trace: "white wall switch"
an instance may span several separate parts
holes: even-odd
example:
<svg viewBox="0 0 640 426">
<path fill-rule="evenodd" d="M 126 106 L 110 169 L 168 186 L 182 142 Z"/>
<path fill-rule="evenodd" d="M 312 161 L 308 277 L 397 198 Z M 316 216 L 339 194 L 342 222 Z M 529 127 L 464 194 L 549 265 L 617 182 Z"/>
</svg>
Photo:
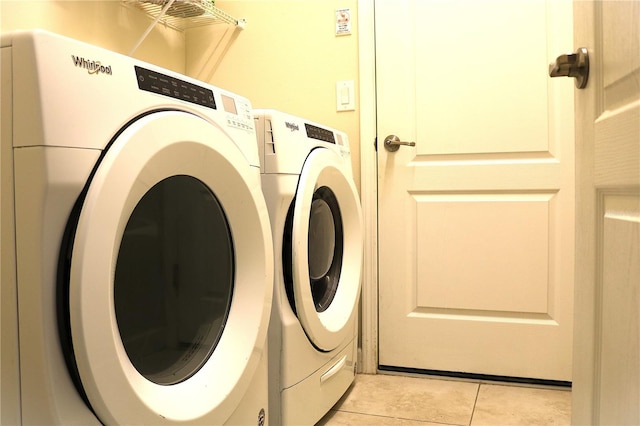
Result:
<svg viewBox="0 0 640 426">
<path fill-rule="evenodd" d="M 336 107 L 337 111 L 350 111 L 355 110 L 355 105 L 354 80 L 347 80 L 343 81 L 336 81 Z"/>
</svg>

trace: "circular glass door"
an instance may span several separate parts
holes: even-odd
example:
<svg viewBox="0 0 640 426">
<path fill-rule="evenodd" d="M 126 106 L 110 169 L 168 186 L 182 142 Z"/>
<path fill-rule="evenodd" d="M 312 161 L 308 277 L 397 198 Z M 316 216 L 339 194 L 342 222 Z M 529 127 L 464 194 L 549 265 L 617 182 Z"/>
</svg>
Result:
<svg viewBox="0 0 640 426">
<path fill-rule="evenodd" d="M 342 158 L 329 149 L 316 149 L 310 153 L 304 164 L 287 226 L 291 236 L 286 235 L 282 246 L 291 253 L 283 256 L 285 281 L 290 280 L 290 300 L 305 332 L 313 344 L 320 350 L 333 350 L 354 332 L 348 326 L 354 319 L 361 285 L 360 281 L 363 250 L 361 209 L 356 189 L 352 179 L 344 173 Z"/>
<path fill-rule="evenodd" d="M 224 424 L 252 384 L 254 374 L 265 350 L 273 289 L 273 251 L 268 214 L 260 186 L 260 177 L 230 137 L 215 125 L 187 112 L 161 111 L 139 118 L 120 133 L 101 159 L 87 187 L 74 228 L 68 277 L 69 324 L 77 376 L 91 408 L 102 424 Z"/>
<path fill-rule="evenodd" d="M 316 311 L 323 312 L 329 307 L 333 300 L 337 291 L 340 278 L 343 254 L 343 243 L 342 220 L 339 205 L 334 193 L 330 188 L 324 186 L 317 189 L 314 193 L 309 214 L 308 251 L 308 262 L 311 291 Z"/>
</svg>

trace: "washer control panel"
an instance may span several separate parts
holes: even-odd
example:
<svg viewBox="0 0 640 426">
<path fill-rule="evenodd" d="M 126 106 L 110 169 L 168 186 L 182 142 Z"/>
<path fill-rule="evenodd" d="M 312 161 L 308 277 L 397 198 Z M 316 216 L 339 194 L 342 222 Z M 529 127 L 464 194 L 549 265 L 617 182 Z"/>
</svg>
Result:
<svg viewBox="0 0 640 426">
<path fill-rule="evenodd" d="M 150 92 L 167 96 L 209 108 L 216 109 L 216 104 L 213 91 L 207 88 L 173 77 L 151 70 L 137 66 L 134 66 L 135 70 L 139 89 Z"/>
<path fill-rule="evenodd" d="M 254 121 L 251 107 L 247 100 L 242 99 L 244 98 L 230 96 L 223 93 L 222 98 L 223 109 L 227 114 L 226 118 L 227 122 L 227 125 L 243 130 L 254 130 Z"/>
</svg>

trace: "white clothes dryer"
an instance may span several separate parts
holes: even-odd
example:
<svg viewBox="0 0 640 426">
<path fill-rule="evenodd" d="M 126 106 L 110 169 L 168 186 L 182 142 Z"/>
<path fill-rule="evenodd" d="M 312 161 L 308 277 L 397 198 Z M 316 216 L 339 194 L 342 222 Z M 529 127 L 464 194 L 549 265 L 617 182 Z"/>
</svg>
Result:
<svg viewBox="0 0 640 426">
<path fill-rule="evenodd" d="M 260 155 L 263 191 L 269 211 L 273 235 L 275 264 L 274 300 L 269 332 L 270 421 L 274 424 L 293 425 L 314 424 L 339 400 L 354 380 L 357 355 L 357 310 L 360 292 L 363 249 L 362 215 L 359 197 L 353 180 L 348 137 L 345 133 L 304 119 L 273 110 L 254 110 Z"/>
<path fill-rule="evenodd" d="M 273 254 L 267 207 L 260 189 L 260 172 L 254 122 L 248 99 L 178 74 L 99 48 L 39 30 L 3 35 L 1 47 L 2 85 L 2 418 L 25 424 L 252 424 L 263 425 L 268 407 L 267 335 L 273 288 Z"/>
</svg>

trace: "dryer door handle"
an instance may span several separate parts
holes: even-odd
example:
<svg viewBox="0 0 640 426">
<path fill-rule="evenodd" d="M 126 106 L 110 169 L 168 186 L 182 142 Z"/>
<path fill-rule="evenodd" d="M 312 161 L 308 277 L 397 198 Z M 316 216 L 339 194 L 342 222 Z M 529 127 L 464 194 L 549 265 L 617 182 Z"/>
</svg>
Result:
<svg viewBox="0 0 640 426">
<path fill-rule="evenodd" d="M 341 371 L 346 365 L 346 361 L 347 355 L 345 355 L 327 371 L 320 377 L 320 383 L 324 383 L 326 381 L 330 379 Z"/>
</svg>

